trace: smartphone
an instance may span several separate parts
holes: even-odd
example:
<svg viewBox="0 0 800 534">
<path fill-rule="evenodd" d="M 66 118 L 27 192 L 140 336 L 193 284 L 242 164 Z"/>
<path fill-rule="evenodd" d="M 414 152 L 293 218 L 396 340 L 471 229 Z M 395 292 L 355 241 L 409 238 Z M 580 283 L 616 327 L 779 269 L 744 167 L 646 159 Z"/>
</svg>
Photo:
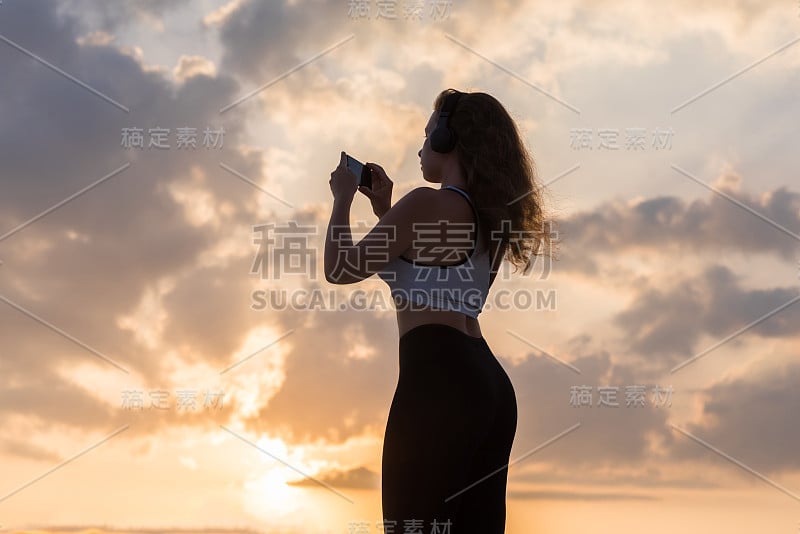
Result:
<svg viewBox="0 0 800 534">
<path fill-rule="evenodd" d="M 364 186 L 371 189 L 371 184 L 372 170 L 370 168 L 348 154 L 346 156 L 347 168 L 353 172 L 358 179 L 358 186 Z"/>
</svg>

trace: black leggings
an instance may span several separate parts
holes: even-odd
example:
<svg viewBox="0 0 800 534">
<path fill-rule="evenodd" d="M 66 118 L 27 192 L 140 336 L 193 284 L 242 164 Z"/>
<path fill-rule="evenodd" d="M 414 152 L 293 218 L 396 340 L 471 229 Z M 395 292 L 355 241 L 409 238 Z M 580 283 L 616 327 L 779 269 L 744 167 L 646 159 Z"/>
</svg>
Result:
<svg viewBox="0 0 800 534">
<path fill-rule="evenodd" d="M 386 526 L 394 524 L 394 532 L 448 532 L 441 525 L 437 531 L 432 529 L 434 519 L 438 525 L 450 520 L 450 534 L 502 534 L 505 528 L 507 468 L 517 423 L 517 405 L 513 384 L 484 339 L 470 336 L 451 326 L 440 324 L 425 324 L 413 328 L 401 336 L 399 343 L 399 379 L 389 412 L 383 447 L 381 484 L 383 516 Z"/>
</svg>

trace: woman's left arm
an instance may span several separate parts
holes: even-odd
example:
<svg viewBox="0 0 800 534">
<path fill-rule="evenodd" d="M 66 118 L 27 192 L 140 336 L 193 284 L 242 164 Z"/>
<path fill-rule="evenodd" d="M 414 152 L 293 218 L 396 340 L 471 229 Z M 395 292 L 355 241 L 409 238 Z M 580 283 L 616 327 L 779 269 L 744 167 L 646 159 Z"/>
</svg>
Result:
<svg viewBox="0 0 800 534">
<path fill-rule="evenodd" d="M 326 236 L 324 255 L 324 268 L 326 280 L 331 283 L 348 283 L 339 280 L 347 273 L 346 265 L 339 265 L 340 259 L 346 257 L 346 251 L 353 247 L 349 218 L 352 198 L 348 199 L 334 198 L 333 206 Z"/>
</svg>

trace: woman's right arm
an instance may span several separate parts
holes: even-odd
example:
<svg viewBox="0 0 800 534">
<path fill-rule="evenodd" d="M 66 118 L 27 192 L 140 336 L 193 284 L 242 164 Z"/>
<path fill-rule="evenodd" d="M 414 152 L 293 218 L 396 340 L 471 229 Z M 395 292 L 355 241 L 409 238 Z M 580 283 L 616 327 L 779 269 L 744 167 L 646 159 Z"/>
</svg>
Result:
<svg viewBox="0 0 800 534">
<path fill-rule="evenodd" d="M 418 222 L 429 222 L 436 212 L 437 190 L 426 187 L 417 187 L 404 196 L 382 216 L 376 225 L 357 243 L 352 243 L 349 228 L 349 204 L 338 204 L 334 201 L 334 208 L 326 237 L 325 254 L 325 275 L 328 282 L 336 284 L 348 284 L 358 282 L 382 270 L 390 260 L 399 256 L 413 243 L 415 236 L 414 225 Z M 337 239 L 339 230 L 336 225 L 342 225 L 343 239 Z"/>
</svg>

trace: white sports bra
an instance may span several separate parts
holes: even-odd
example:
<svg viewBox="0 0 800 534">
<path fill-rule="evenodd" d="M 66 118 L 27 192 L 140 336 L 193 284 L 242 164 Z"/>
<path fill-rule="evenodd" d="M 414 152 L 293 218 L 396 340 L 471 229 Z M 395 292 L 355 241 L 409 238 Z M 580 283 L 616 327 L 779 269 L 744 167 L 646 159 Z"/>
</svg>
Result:
<svg viewBox="0 0 800 534">
<path fill-rule="evenodd" d="M 457 311 L 474 318 L 480 314 L 488 296 L 491 266 L 491 257 L 488 246 L 478 247 L 486 241 L 481 233 L 477 211 L 467 192 L 455 186 L 449 185 L 441 189 L 452 189 L 463 195 L 469 202 L 474 212 L 477 231 L 476 241 L 468 258 L 458 264 L 440 265 L 424 264 L 399 256 L 390 260 L 384 268 L 376 274 L 389 285 L 391 294 L 397 307 L 408 306 L 412 309 L 432 308 Z M 482 252 L 476 252 L 480 247 Z"/>
</svg>

